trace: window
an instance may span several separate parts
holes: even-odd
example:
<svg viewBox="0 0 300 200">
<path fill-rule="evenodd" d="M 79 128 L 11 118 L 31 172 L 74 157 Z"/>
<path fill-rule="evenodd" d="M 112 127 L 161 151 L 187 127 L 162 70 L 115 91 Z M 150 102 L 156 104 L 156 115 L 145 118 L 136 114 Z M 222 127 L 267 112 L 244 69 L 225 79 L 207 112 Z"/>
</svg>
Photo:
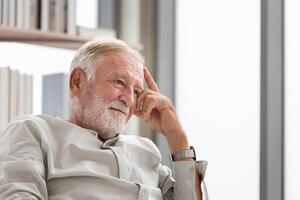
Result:
<svg viewBox="0 0 300 200">
<path fill-rule="evenodd" d="M 300 48 L 300 23 L 299 25 L 300 15 L 299 11 L 300 7 L 300 2 L 295 0 L 286 0 L 285 3 L 285 200 L 292 200 L 300 198 L 299 190 L 300 180 L 299 167 L 300 169 L 300 158 L 299 160 L 300 149 L 299 145 L 300 141 L 300 125 L 299 121 L 300 117 L 300 78 L 300 60 L 299 56 Z"/>
<path fill-rule="evenodd" d="M 176 58 L 176 103 L 178 114 L 185 129 L 188 133 L 191 145 L 194 145 L 199 159 L 205 159 L 209 161 L 206 179 L 211 199 L 252 200 L 259 199 L 259 161 L 260 101 L 260 1 L 234 0 L 225 1 L 221 0 L 199 1 L 178 1 L 177 6 L 176 43 L 177 47 Z"/>
</svg>

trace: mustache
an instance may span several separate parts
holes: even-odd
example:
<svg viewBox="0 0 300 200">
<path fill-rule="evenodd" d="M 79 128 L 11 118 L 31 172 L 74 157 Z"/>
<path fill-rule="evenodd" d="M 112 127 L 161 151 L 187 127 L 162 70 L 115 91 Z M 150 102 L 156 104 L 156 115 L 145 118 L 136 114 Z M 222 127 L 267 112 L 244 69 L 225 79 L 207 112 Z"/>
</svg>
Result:
<svg viewBox="0 0 300 200">
<path fill-rule="evenodd" d="M 122 111 L 123 113 L 128 114 L 130 109 L 130 108 L 125 105 L 124 104 L 123 102 L 119 101 L 114 101 L 110 104 L 110 108 L 111 107 L 118 110 Z"/>
</svg>

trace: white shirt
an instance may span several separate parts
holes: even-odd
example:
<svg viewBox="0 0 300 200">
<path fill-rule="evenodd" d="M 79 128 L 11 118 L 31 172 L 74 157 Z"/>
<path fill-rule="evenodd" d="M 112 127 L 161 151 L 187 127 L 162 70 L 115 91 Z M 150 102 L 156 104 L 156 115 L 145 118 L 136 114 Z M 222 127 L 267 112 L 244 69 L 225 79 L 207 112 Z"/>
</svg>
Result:
<svg viewBox="0 0 300 200">
<path fill-rule="evenodd" d="M 0 199 L 27 199 L 72 200 L 97 200 L 102 199 L 106 200 L 115 199 L 129 200 L 134 199 L 143 200 L 158 199 L 180 199 L 189 200 L 196 199 L 195 188 L 195 169 L 204 177 L 207 162 L 197 162 L 197 170 L 191 161 L 180 161 L 172 162 L 172 169 L 160 164 L 161 160 L 161 155 L 155 144 L 148 139 L 136 136 L 120 135 L 103 143 L 97 137 L 97 132 L 83 128 L 58 118 L 44 116 L 25 116 L 10 123 L 0 135 Z"/>
</svg>

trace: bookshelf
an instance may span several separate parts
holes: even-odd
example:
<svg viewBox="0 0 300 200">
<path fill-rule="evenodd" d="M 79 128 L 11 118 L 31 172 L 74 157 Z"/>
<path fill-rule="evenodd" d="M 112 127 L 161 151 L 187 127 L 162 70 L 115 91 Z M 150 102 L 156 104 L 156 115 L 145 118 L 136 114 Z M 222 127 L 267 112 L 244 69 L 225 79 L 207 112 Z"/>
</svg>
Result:
<svg viewBox="0 0 300 200">
<path fill-rule="evenodd" d="M 74 36 L 62 33 L 50 32 L 46 32 L 38 30 L 25 29 L 10 27 L 0 26 L 0 41 L 5 42 L 17 42 L 34 44 L 53 47 L 63 48 L 75 50 L 79 48 L 82 44 L 90 40 L 92 38 L 87 38 L 79 36 Z"/>
<path fill-rule="evenodd" d="M 63 33 L 49 32 L 45 32 L 40 30 L 22 29 L 20 28 L 1 26 L 0 24 L 0 42 L 17 42 L 33 44 L 52 47 L 62 48 L 74 50 L 78 49 L 81 45 L 90 40 L 94 38 L 91 37 L 90 38 L 79 36 L 74 35 L 70 35 Z M 141 44 L 129 44 L 131 47 L 139 51 L 143 50 L 143 45 Z"/>
<path fill-rule="evenodd" d="M 22 0 L 0 0 L 0 41 L 5 42 L 17 42 L 33 44 L 74 50 L 79 48 L 84 43 L 91 39 L 76 35 L 76 4 L 77 0 L 30 0 L 26 1 Z"/>
</svg>

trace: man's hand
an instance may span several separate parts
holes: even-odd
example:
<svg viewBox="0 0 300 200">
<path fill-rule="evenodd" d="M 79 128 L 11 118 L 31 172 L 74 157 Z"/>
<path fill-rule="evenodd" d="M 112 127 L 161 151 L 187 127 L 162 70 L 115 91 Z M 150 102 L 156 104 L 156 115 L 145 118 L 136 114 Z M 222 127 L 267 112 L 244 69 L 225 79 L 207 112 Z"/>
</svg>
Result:
<svg viewBox="0 0 300 200">
<path fill-rule="evenodd" d="M 180 124 L 179 120 L 176 115 L 174 107 L 171 101 L 167 97 L 160 94 L 159 89 L 148 70 L 144 67 L 144 77 L 149 88 L 143 90 L 142 94 L 137 99 L 135 115 L 145 120 L 153 128 L 165 136 L 168 142 L 171 152 L 173 153 L 189 149 L 189 145 L 187 137 Z M 202 194 L 200 184 L 200 179 L 199 175 L 195 170 L 195 188 L 197 199 L 202 199 Z M 188 161 L 193 161 L 193 158 L 182 159 Z"/>
<path fill-rule="evenodd" d="M 173 105 L 171 101 L 167 97 L 160 94 L 159 89 L 148 70 L 144 67 L 144 77 L 149 88 L 144 89 L 140 96 L 138 97 L 136 105 L 135 115 L 143 119 L 155 130 L 160 133 L 164 135 L 168 141 L 170 148 L 172 152 L 183 151 L 181 150 L 189 149 L 187 138 L 181 126 Z"/>
</svg>

